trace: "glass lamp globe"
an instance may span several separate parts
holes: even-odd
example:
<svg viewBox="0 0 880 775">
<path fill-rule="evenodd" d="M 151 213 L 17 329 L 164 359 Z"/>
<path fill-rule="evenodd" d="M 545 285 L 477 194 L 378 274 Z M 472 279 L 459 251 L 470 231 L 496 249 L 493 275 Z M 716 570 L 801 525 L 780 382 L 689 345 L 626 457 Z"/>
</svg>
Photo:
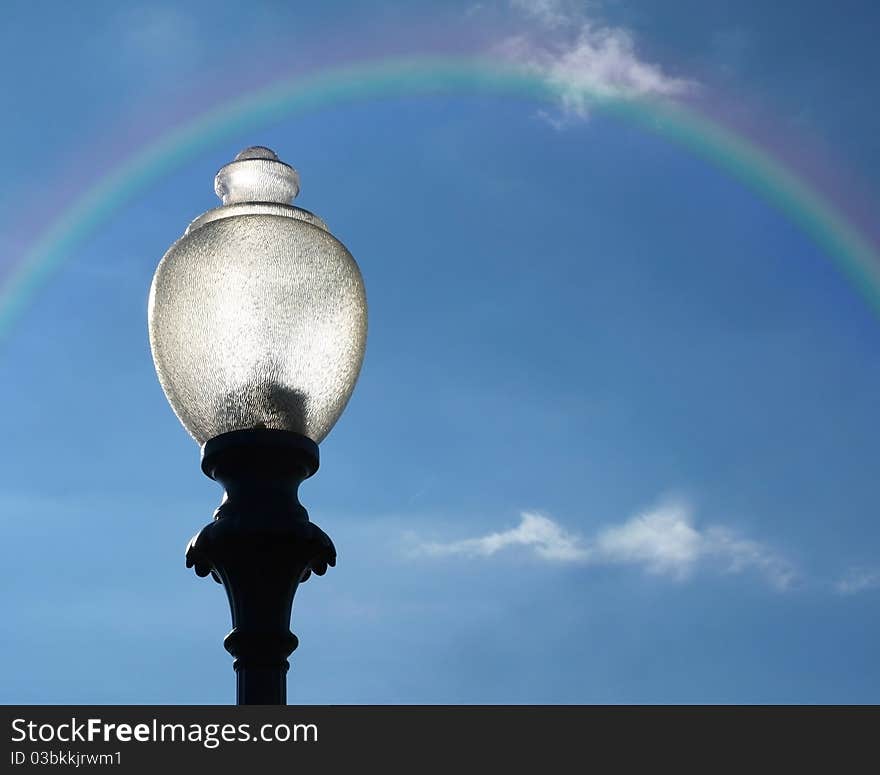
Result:
<svg viewBox="0 0 880 775">
<path fill-rule="evenodd" d="M 149 338 L 158 378 L 168 400 L 184 427 L 200 444 L 229 431 L 264 428 L 296 432 L 319 443 L 334 426 L 351 396 L 364 356 L 367 327 L 366 297 L 360 270 L 349 252 L 318 216 L 290 204 L 299 192 L 299 174 L 266 147 L 247 148 L 215 175 L 215 190 L 223 204 L 195 219 L 161 259 L 153 279 L 148 304 Z"/>
</svg>

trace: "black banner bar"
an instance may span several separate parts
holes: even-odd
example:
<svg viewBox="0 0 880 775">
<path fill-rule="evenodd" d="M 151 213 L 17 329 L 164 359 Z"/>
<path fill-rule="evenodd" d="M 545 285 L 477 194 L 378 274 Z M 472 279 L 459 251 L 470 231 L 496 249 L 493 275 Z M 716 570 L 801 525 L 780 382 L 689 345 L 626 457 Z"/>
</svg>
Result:
<svg viewBox="0 0 880 775">
<path fill-rule="evenodd" d="M 183 772 L 240 773 L 271 766 L 274 772 L 411 772 L 536 771 L 628 771 L 693 765 L 707 773 L 737 765 L 749 772 L 788 771 L 795 765 L 823 765 L 840 772 L 845 765 L 877 767 L 880 707 L 762 706 L 297 706 L 280 707 L 170 706 L 1 706 L 3 745 L 0 749 L 0 772 L 75 771 L 174 773 Z"/>
</svg>

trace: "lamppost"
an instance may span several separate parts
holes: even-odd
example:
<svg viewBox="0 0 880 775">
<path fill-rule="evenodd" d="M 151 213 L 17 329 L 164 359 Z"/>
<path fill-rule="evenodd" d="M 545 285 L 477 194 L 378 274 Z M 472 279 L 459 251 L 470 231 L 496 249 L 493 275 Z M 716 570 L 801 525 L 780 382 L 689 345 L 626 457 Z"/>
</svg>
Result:
<svg viewBox="0 0 880 775">
<path fill-rule="evenodd" d="M 336 551 L 329 537 L 311 521 L 298 499 L 298 485 L 318 470 L 318 445 L 337 421 L 351 396 L 364 356 L 367 324 L 365 290 L 357 263 L 318 216 L 290 204 L 299 192 L 299 175 L 267 148 L 252 146 L 216 173 L 215 190 L 223 204 L 196 218 L 160 261 L 150 289 L 148 314 L 150 343 L 158 377 L 169 403 L 188 432 L 202 445 L 202 471 L 222 484 L 226 492 L 213 520 L 188 543 L 185 562 L 200 576 L 211 575 L 226 588 L 234 626 L 223 643 L 234 658 L 238 704 L 286 704 L 287 658 L 298 644 L 289 627 L 293 598 L 299 583 L 335 564 Z"/>
</svg>

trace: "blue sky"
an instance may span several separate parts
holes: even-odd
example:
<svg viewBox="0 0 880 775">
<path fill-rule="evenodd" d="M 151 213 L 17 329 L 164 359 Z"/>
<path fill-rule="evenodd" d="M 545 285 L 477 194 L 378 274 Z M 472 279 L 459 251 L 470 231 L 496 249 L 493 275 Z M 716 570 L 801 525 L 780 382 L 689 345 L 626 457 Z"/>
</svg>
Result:
<svg viewBox="0 0 880 775">
<path fill-rule="evenodd" d="M 362 266 L 371 312 L 365 368 L 348 409 L 322 446 L 322 469 L 302 487 L 302 500 L 339 548 L 339 567 L 302 587 L 295 602 L 289 700 L 296 703 L 486 703 L 877 702 L 880 695 L 880 531 L 876 509 L 880 319 L 822 248 L 789 219 L 729 173 L 662 137 L 608 115 L 509 97 L 448 94 L 339 103 L 206 145 L 77 244 L 0 344 L 0 415 L 4 444 L 0 474 L 1 701 L 9 703 L 229 703 L 235 694 L 231 660 L 221 646 L 230 623 L 223 590 L 183 568 L 185 542 L 209 520 L 221 491 L 198 471 L 198 448 L 176 421 L 155 378 L 146 333 L 146 296 L 158 260 L 194 216 L 215 205 L 212 175 L 245 145 L 268 144 L 301 172 L 303 191 L 296 203 L 321 215 Z M 880 118 L 872 93 L 877 12 L 870 3 L 810 3 L 499 0 L 495 2 L 328 4 L 306 10 L 287 3 L 88 3 L 88 12 L 51 3 L 10 3 L 0 35 L 4 185 L 0 189 L 0 282 L 78 188 L 99 179 L 133 151 L 206 109 L 274 78 L 392 54 L 511 52 L 550 71 L 681 100 L 694 94 L 768 133 L 825 180 L 841 208 L 871 212 L 880 194 Z"/>
</svg>

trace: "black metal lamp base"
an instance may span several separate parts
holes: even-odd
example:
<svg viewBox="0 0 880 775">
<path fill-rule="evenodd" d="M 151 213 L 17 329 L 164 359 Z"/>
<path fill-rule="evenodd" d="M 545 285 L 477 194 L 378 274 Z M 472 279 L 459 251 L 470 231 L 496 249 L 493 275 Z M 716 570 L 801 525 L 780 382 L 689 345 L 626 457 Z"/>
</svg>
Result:
<svg viewBox="0 0 880 775">
<path fill-rule="evenodd" d="M 188 544 L 185 563 L 201 577 L 210 574 L 225 587 L 230 604 L 233 628 L 223 643 L 235 659 L 238 704 L 286 704 L 287 657 L 297 647 L 297 639 L 289 629 L 293 598 L 299 583 L 306 580 L 312 572 L 322 576 L 336 561 L 336 551 L 330 538 L 312 522 L 298 499 L 298 485 L 318 470 L 318 446 L 309 438 L 294 432 L 266 429 L 252 429 L 225 433 L 206 442 L 202 449 L 202 468 L 205 474 L 221 483 L 226 491 L 212 523 L 204 527 Z"/>
</svg>

